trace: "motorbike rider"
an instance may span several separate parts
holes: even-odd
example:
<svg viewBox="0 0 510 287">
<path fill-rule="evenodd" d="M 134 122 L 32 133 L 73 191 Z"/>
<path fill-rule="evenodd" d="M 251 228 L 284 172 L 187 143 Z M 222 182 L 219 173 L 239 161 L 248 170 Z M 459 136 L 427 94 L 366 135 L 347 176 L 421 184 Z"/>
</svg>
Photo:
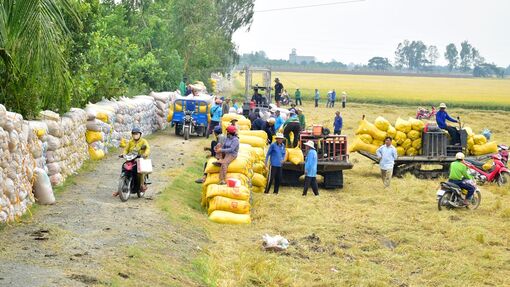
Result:
<svg viewBox="0 0 510 287">
<path fill-rule="evenodd" d="M 460 144 L 460 136 L 459 132 L 455 127 L 447 125 L 446 120 L 447 120 L 454 123 L 458 123 L 458 121 L 449 116 L 446 110 L 447 107 L 445 103 L 441 103 L 439 107 L 441 109 L 437 112 L 436 116 L 436 120 L 438 127 L 442 129 L 447 131 L 450 135 L 451 139 L 453 145 L 457 145 Z"/>
<path fill-rule="evenodd" d="M 148 158 L 150 154 L 150 147 L 148 141 L 142 137 L 142 133 L 139 127 L 134 127 L 131 132 L 131 139 L 126 146 L 123 152 L 119 157 L 121 158 L 126 155 L 130 153 L 135 152 L 140 156 L 144 158 Z M 147 174 L 145 181 L 143 179 L 143 175 L 137 173 L 138 179 L 139 184 L 140 182 L 140 188 L 143 189 L 145 184 L 150 184 L 149 178 Z M 113 192 L 113 196 L 117 196 L 119 191 Z"/>
<path fill-rule="evenodd" d="M 475 186 L 468 181 L 473 178 L 468 172 L 469 168 L 463 163 L 465 156 L 462 152 L 456 153 L 456 161 L 452 162 L 450 166 L 449 180 L 448 181 L 455 184 L 461 188 L 469 191 L 464 199 L 463 203 L 467 206 L 473 195 L 476 190 Z"/>
</svg>

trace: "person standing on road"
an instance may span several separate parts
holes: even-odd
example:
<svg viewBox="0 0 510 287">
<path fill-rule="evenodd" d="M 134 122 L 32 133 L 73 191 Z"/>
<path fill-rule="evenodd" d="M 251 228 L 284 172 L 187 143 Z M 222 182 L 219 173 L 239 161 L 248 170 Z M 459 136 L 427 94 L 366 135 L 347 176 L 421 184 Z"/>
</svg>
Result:
<svg viewBox="0 0 510 287">
<path fill-rule="evenodd" d="M 295 104 L 298 105 L 302 106 L 302 103 L 301 92 L 299 88 L 297 88 L 295 92 Z"/>
<path fill-rule="evenodd" d="M 377 149 L 376 154 L 380 161 L 379 163 L 381 171 L 382 180 L 385 187 L 386 188 L 390 187 L 390 183 L 393 172 L 394 165 L 395 161 L 398 157 L 396 149 L 392 144 L 392 137 L 386 137 L 385 144 Z"/>
<path fill-rule="evenodd" d="M 210 112 L 211 116 L 211 120 L 209 124 L 209 129 L 207 133 L 207 138 L 211 134 L 215 127 L 220 125 L 220 122 L 223 115 L 222 108 L 222 103 L 221 99 L 217 98 L 216 97 L 215 103 L 211 108 Z"/>
<path fill-rule="evenodd" d="M 336 99 L 336 93 L 335 89 L 333 89 L 331 95 L 331 100 L 330 107 L 334 107 L 334 106 Z"/>
<path fill-rule="evenodd" d="M 286 153 L 285 145 L 283 144 L 284 136 L 280 133 L 276 135 L 276 142 L 271 144 L 266 155 L 265 163 L 266 167 L 268 163 L 268 159 L 270 159 L 271 169 L 268 183 L 264 192 L 266 194 L 268 194 L 271 188 L 272 183 L 274 182 L 274 194 L 278 194 L 279 190 L 280 183 L 282 178 L 282 166 L 284 162 Z"/>
<path fill-rule="evenodd" d="M 345 108 L 346 107 L 347 95 L 347 94 L 344 90 L 342 93 L 342 99 L 341 97 L 342 104 L 342 108 Z"/>
<path fill-rule="evenodd" d="M 317 109 L 319 101 L 320 97 L 320 94 L 318 89 L 315 89 L 315 94 L 314 96 L 315 106 Z"/>
<path fill-rule="evenodd" d="M 304 144 L 306 149 L 305 170 L 305 179 L 303 193 L 302 195 L 306 197 L 308 189 L 311 185 L 313 192 L 315 196 L 319 195 L 317 180 L 316 178 L 317 174 L 317 160 L 318 162 L 317 153 L 313 141 L 308 141 Z"/>
<path fill-rule="evenodd" d="M 281 98 L 284 87 L 282 83 L 280 82 L 279 78 L 275 78 L 275 84 L 274 88 L 275 92 L 275 100 L 277 107 L 280 107 Z"/>
<path fill-rule="evenodd" d="M 283 119 L 279 110 L 276 110 L 275 113 L 275 130 L 278 131 L 282 125 L 283 125 L 285 121 Z"/>
<path fill-rule="evenodd" d="M 225 98 L 227 99 L 223 102 L 222 109 L 222 114 L 228 114 L 230 109 L 230 98 Z"/>
<path fill-rule="evenodd" d="M 306 128 L 306 124 L 305 115 L 303 114 L 303 110 L 301 108 L 297 108 L 297 114 L 300 124 L 301 130 L 305 130 Z"/>
<path fill-rule="evenodd" d="M 232 125 L 227 127 L 227 137 L 223 145 L 215 147 L 215 153 L 222 153 L 221 158 L 217 161 L 212 164 L 216 165 L 221 167 L 220 172 L 220 185 L 225 185 L 226 176 L 229 164 L 237 158 L 239 150 L 239 146 L 240 144 L 239 139 L 237 135 L 237 127 Z"/>
<path fill-rule="evenodd" d="M 335 113 L 336 115 L 334 119 L 334 135 L 340 135 L 343 127 L 343 120 L 340 112 L 338 111 Z"/>
</svg>

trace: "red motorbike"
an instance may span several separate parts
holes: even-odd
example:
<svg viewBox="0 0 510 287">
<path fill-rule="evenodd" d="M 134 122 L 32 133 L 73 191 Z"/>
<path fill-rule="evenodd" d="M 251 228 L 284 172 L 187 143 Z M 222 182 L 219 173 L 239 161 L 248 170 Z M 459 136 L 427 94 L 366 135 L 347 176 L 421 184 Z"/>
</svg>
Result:
<svg viewBox="0 0 510 287">
<path fill-rule="evenodd" d="M 435 107 L 432 106 L 430 111 L 424 108 L 419 107 L 417 110 L 416 117 L 416 119 L 430 119 L 435 116 L 437 112 L 435 108 Z"/>
<path fill-rule="evenodd" d="M 484 163 L 472 160 L 465 160 L 464 163 L 471 171 L 477 181 L 481 184 L 488 182 L 496 182 L 500 186 L 510 183 L 510 171 L 505 165 L 505 160 L 501 153 L 495 154 L 491 156 L 493 161 L 493 165 L 489 171 L 484 171 L 483 167 Z"/>
</svg>

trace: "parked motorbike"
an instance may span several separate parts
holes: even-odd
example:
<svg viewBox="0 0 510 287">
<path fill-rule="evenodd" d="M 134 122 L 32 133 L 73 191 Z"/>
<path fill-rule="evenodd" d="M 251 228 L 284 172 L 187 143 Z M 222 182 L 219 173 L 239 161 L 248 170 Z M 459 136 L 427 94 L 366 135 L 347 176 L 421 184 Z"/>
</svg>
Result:
<svg viewBox="0 0 510 287">
<path fill-rule="evenodd" d="M 437 112 L 435 108 L 435 107 L 432 106 L 430 112 L 428 109 L 422 108 L 421 107 L 417 109 L 416 118 L 417 119 L 430 119 L 435 116 Z"/>
<path fill-rule="evenodd" d="M 136 153 L 124 154 L 122 158 L 126 161 L 123 164 L 118 186 L 118 190 L 119 196 L 122 202 L 124 202 L 128 200 L 131 194 L 136 193 L 139 198 L 143 197 L 147 188 L 145 183 L 146 175 L 143 175 L 142 180 L 143 178 L 144 183 L 140 186 L 137 170 L 137 159 L 141 157 Z"/>
<path fill-rule="evenodd" d="M 464 163 L 470 170 L 471 174 L 473 175 L 477 182 L 481 184 L 495 182 L 500 186 L 510 183 L 510 170 L 505 166 L 505 162 L 503 160 L 503 156 L 499 153 L 491 156 L 493 163 L 492 167 L 489 171 L 485 171 L 483 168 L 484 163 L 472 160 L 465 160 Z"/>
<path fill-rule="evenodd" d="M 477 209 L 481 202 L 481 193 L 474 181 L 470 182 L 477 188 L 473 195 L 468 206 L 464 205 L 464 199 L 467 194 L 467 190 L 461 188 L 457 185 L 453 183 L 449 182 L 441 182 L 439 190 L 437 192 L 438 210 L 442 211 L 442 208 L 450 209 L 459 208 L 467 208 L 473 210 Z"/>
</svg>

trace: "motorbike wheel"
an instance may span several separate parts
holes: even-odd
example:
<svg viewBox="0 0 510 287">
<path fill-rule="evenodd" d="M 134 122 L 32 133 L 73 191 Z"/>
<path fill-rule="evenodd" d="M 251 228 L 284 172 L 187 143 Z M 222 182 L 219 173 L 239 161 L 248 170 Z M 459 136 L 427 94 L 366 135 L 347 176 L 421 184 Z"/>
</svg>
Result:
<svg viewBox="0 0 510 287">
<path fill-rule="evenodd" d="M 450 202 L 452 198 L 452 192 L 448 191 L 443 194 L 445 195 L 439 197 L 438 200 L 438 210 L 441 211 L 443 207 L 450 209 L 451 209 Z"/>
<path fill-rule="evenodd" d="M 190 127 L 185 127 L 184 130 L 184 138 L 185 140 L 189 140 L 190 134 Z"/>
<path fill-rule="evenodd" d="M 175 127 L 175 134 L 176 136 L 180 136 L 182 131 L 182 126 L 180 124 L 176 124 Z"/>
<path fill-rule="evenodd" d="M 132 179 L 131 178 L 127 176 L 124 176 L 120 178 L 119 183 L 119 196 L 122 202 L 126 202 L 129 198 L 132 191 L 132 186 L 131 188 L 132 183 Z"/>
<path fill-rule="evenodd" d="M 508 172 L 502 172 L 499 176 L 497 180 L 497 182 L 498 186 L 502 186 L 507 184 L 510 183 L 510 173 Z"/>
<path fill-rule="evenodd" d="M 471 204 L 466 207 L 467 208 L 471 210 L 474 210 L 478 208 L 481 202 L 481 194 L 479 190 L 476 190 L 472 197 L 472 198 L 470 201 Z"/>
</svg>

